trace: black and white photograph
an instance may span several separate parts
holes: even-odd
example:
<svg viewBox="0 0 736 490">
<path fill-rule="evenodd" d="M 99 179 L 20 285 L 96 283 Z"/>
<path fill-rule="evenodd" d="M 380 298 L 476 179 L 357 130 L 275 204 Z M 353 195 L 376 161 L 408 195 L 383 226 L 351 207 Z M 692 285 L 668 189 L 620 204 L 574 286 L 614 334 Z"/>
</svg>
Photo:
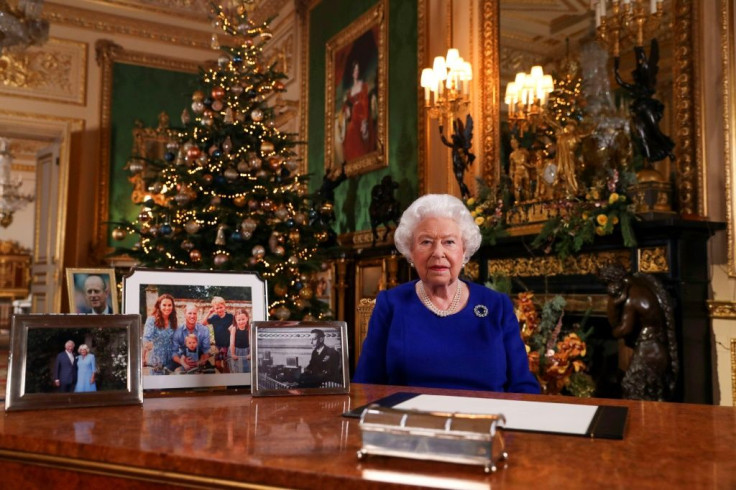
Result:
<svg viewBox="0 0 736 490">
<path fill-rule="evenodd" d="M 333 321 L 317 322 L 273 321 L 271 322 L 254 322 L 251 337 L 253 364 L 253 375 L 252 392 L 254 396 L 342 393 L 349 393 L 349 383 L 347 341 L 347 326 L 345 322 Z"/>
</svg>

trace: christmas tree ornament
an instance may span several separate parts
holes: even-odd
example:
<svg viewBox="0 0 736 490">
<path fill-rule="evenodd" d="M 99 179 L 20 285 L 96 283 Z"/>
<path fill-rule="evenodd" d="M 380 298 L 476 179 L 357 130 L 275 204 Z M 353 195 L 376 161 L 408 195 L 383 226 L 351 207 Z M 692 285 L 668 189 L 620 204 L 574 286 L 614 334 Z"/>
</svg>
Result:
<svg viewBox="0 0 736 490">
<path fill-rule="evenodd" d="M 224 172 L 224 176 L 227 181 L 232 182 L 236 180 L 239 176 L 239 174 L 237 170 L 231 167 L 228 167 Z"/>
<path fill-rule="evenodd" d="M 121 227 L 118 227 L 114 228 L 111 234 L 112 234 L 112 238 L 117 241 L 121 241 L 124 240 L 127 235 L 127 233 L 125 229 Z"/>
<path fill-rule="evenodd" d="M 250 199 L 248 202 L 248 206 L 251 211 L 258 211 L 260 207 L 260 202 L 255 199 Z"/>
<path fill-rule="evenodd" d="M 297 229 L 294 229 L 290 230 L 288 235 L 289 241 L 295 244 L 299 243 L 301 237 L 300 235 L 300 231 Z"/>
<path fill-rule="evenodd" d="M 254 233 L 248 232 L 243 231 L 242 234 L 244 240 L 249 240 L 252 238 L 253 234 Z"/>
<path fill-rule="evenodd" d="M 227 56 L 223 55 L 221 55 L 220 57 L 219 55 L 217 62 L 219 67 L 222 68 L 226 67 L 230 60 Z"/>
<path fill-rule="evenodd" d="M 181 242 L 180 246 L 183 250 L 187 251 L 191 251 L 194 247 L 194 243 L 190 240 L 186 239 Z"/>
<path fill-rule="evenodd" d="M 262 161 L 259 157 L 255 155 L 250 155 L 248 163 L 251 169 L 256 170 L 257 170 L 261 168 Z"/>
<path fill-rule="evenodd" d="M 328 201 L 324 201 L 320 207 L 320 211 L 324 216 L 328 216 L 332 215 L 333 211 L 333 204 Z"/>
<path fill-rule="evenodd" d="M 166 151 L 164 155 L 164 160 L 169 163 L 173 162 L 176 158 L 176 154 L 170 151 Z"/>
<path fill-rule="evenodd" d="M 220 100 L 214 100 L 211 105 L 212 110 L 216 112 L 220 112 L 223 108 L 224 107 L 224 103 Z"/>
<path fill-rule="evenodd" d="M 278 170 L 281 166 L 282 162 L 282 158 L 278 156 L 273 156 L 268 159 L 269 163 L 269 165 L 273 171 Z"/>
<path fill-rule="evenodd" d="M 297 308 L 301 310 L 305 309 L 308 306 L 308 302 L 301 298 L 299 298 L 295 300 L 294 303 Z"/>
<path fill-rule="evenodd" d="M 268 141 L 264 141 L 261 145 L 261 151 L 263 155 L 271 154 L 274 150 L 274 145 L 272 142 Z"/>
<path fill-rule="evenodd" d="M 229 239 L 233 242 L 238 243 L 236 242 L 241 242 L 243 238 L 241 231 L 237 229 L 235 229 L 231 234 Z"/>
<path fill-rule="evenodd" d="M 269 180 L 269 179 L 272 175 L 270 172 L 264 169 L 259 169 L 256 173 L 256 178 L 265 181 Z"/>
<path fill-rule="evenodd" d="M 143 223 L 147 223 L 152 217 L 149 211 L 144 209 L 140 212 L 138 216 L 138 220 Z"/>
<path fill-rule="evenodd" d="M 213 98 L 208 96 L 203 99 L 203 101 L 202 101 L 207 111 L 211 109 L 211 105 L 214 99 Z"/>
<path fill-rule="evenodd" d="M 140 159 L 136 158 L 128 160 L 128 170 L 133 174 L 141 173 L 144 167 L 144 164 Z"/>
<path fill-rule="evenodd" d="M 240 160 L 237 165 L 237 168 L 238 172 L 242 173 L 246 173 L 249 169 L 249 167 L 248 163 L 244 160 Z"/>
<path fill-rule="evenodd" d="M 159 235 L 159 227 L 156 225 L 150 225 L 147 232 L 149 235 L 155 238 L 156 237 Z"/>
<path fill-rule="evenodd" d="M 272 200 L 268 198 L 264 198 L 261 202 L 260 206 L 263 211 L 267 212 L 271 212 L 273 209 L 274 205 Z"/>
<path fill-rule="evenodd" d="M 200 153 L 200 155 L 196 160 L 197 164 L 201 167 L 204 167 L 208 164 L 209 160 L 208 156 L 204 153 Z"/>
<path fill-rule="evenodd" d="M 205 185 L 210 185 L 213 181 L 213 176 L 210 174 L 205 174 L 202 176 L 202 180 Z"/>
<path fill-rule="evenodd" d="M 243 91 L 243 87 L 240 85 L 232 85 L 234 86 L 230 87 L 230 90 L 234 95 L 239 96 Z"/>
<path fill-rule="evenodd" d="M 313 314 L 308 313 L 303 316 L 302 320 L 305 321 L 309 322 L 310 321 L 317 321 L 317 318 L 312 315 Z"/>
<path fill-rule="evenodd" d="M 285 167 L 291 172 L 295 171 L 298 167 L 298 163 L 294 160 L 290 159 L 285 162 Z"/>
<path fill-rule="evenodd" d="M 254 109 L 251 113 L 251 119 L 256 122 L 258 122 L 262 121 L 263 117 L 263 113 L 261 109 Z"/>
<path fill-rule="evenodd" d="M 326 231 L 322 230 L 315 233 L 315 236 L 319 242 L 326 242 L 329 237 L 328 233 Z"/>
<path fill-rule="evenodd" d="M 199 90 L 195 90 L 192 94 L 192 101 L 195 102 L 202 102 L 204 98 L 204 94 L 203 92 Z"/>
<path fill-rule="evenodd" d="M 205 111 L 205 106 L 202 101 L 194 101 L 196 102 L 192 102 L 191 107 L 192 111 L 196 114 L 201 114 Z"/>
<path fill-rule="evenodd" d="M 190 202 L 190 199 L 189 195 L 185 192 L 179 192 L 176 196 L 175 194 L 174 200 L 178 206 L 184 207 L 185 206 Z"/>
<path fill-rule="evenodd" d="M 257 245 L 252 248 L 252 256 L 259 260 L 263 258 L 264 257 L 266 252 L 265 248 L 261 245 Z"/>
<path fill-rule="evenodd" d="M 279 320 L 284 321 L 288 319 L 291 315 L 291 313 L 289 309 L 285 306 L 281 305 L 276 308 L 275 309 L 273 315 L 275 317 Z"/>
<path fill-rule="evenodd" d="M 274 90 L 277 91 L 284 91 L 285 89 L 285 85 L 280 81 L 276 81 L 274 84 Z"/>
<path fill-rule="evenodd" d="M 201 151 L 196 145 L 192 145 L 185 149 L 186 153 L 186 158 L 189 160 L 195 160 L 200 157 L 201 153 Z"/>
<path fill-rule="evenodd" d="M 220 246 L 224 246 L 226 243 L 225 230 L 227 229 L 227 225 L 220 223 L 217 228 L 217 232 L 215 242 L 216 245 Z"/>
<path fill-rule="evenodd" d="M 307 224 L 307 216 L 302 212 L 298 212 L 294 215 L 294 219 L 297 224 L 303 226 Z"/>
<path fill-rule="evenodd" d="M 287 286 L 282 283 L 278 283 L 274 285 L 274 292 L 277 296 L 282 297 L 283 297 L 287 294 L 288 290 Z"/>
<path fill-rule="evenodd" d="M 182 112 L 180 118 L 183 125 L 185 126 L 189 124 L 191 119 L 190 115 L 187 109 L 185 107 Z"/>
<path fill-rule="evenodd" d="M 187 233 L 191 235 L 193 235 L 197 234 L 200 229 L 200 224 L 195 220 L 193 219 L 188 221 L 184 224 L 184 228 Z"/>
<path fill-rule="evenodd" d="M 193 263 L 197 263 L 201 261 L 202 256 L 200 251 L 196 249 L 194 249 L 190 251 L 189 255 L 190 259 Z"/>
<path fill-rule="evenodd" d="M 222 201 L 220 196 L 214 195 L 213 195 L 210 200 L 210 206 L 214 208 L 218 208 L 221 204 Z"/>
<path fill-rule="evenodd" d="M 171 225 L 169 223 L 165 223 L 160 226 L 159 231 L 162 236 L 167 236 L 171 234 L 173 230 L 172 229 Z"/>
<path fill-rule="evenodd" d="M 291 255 L 287 260 L 287 261 L 290 265 L 294 266 L 298 265 L 299 261 L 298 257 L 294 255 Z"/>
<path fill-rule="evenodd" d="M 232 108 L 228 107 L 225 109 L 225 113 L 223 117 L 223 122 L 226 124 L 232 124 L 234 121 L 234 114 Z"/>
<path fill-rule="evenodd" d="M 229 155 L 232 149 L 232 142 L 230 138 L 230 136 L 227 136 L 225 140 L 223 141 L 222 146 L 222 150 L 224 154 Z"/>
<path fill-rule="evenodd" d="M 143 236 L 150 236 L 151 225 L 147 223 L 145 223 L 140 226 L 140 234 Z"/>
<path fill-rule="evenodd" d="M 213 259 L 213 262 L 215 266 L 221 267 L 226 264 L 229 260 L 229 256 L 227 254 L 223 253 L 216 253 Z"/>
<path fill-rule="evenodd" d="M 273 250 L 273 252 L 275 255 L 280 257 L 285 255 L 286 252 L 284 247 L 280 245 L 277 245 Z"/>
<path fill-rule="evenodd" d="M 217 86 L 212 88 L 211 95 L 213 99 L 217 100 L 222 99 L 225 95 L 226 91 L 225 90 L 222 86 Z"/>
<path fill-rule="evenodd" d="M 275 210 L 275 214 L 278 219 L 282 221 L 286 219 L 289 215 L 288 209 L 284 206 L 280 206 Z"/>
<path fill-rule="evenodd" d="M 233 205 L 234 205 L 239 208 L 243 208 L 247 205 L 247 201 L 246 197 L 242 195 L 238 195 L 238 196 L 233 197 L 232 202 L 233 200 Z"/>
<path fill-rule="evenodd" d="M 253 219 L 249 217 L 244 220 L 241 224 L 241 228 L 244 232 L 248 232 L 251 233 L 255 230 L 257 226 L 257 222 Z"/>
<path fill-rule="evenodd" d="M 212 116 L 210 112 L 210 115 L 203 115 L 202 119 L 201 120 L 201 124 L 204 126 L 212 126 L 214 122 L 213 116 Z"/>
</svg>

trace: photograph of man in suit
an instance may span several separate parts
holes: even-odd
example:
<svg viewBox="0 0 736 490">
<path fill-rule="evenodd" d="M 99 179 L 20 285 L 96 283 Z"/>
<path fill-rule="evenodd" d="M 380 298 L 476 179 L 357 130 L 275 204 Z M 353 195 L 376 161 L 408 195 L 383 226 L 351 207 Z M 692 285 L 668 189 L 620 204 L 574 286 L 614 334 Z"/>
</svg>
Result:
<svg viewBox="0 0 736 490">
<path fill-rule="evenodd" d="M 65 344 L 65 350 L 58 354 L 54 366 L 54 371 L 53 375 L 55 388 L 56 386 L 59 392 L 73 392 L 76 382 L 76 375 L 77 371 L 76 362 L 73 352 L 75 344 L 72 340 L 68 340 Z"/>
<path fill-rule="evenodd" d="M 311 356 L 309 363 L 300 377 L 299 382 L 299 387 L 320 387 L 325 381 L 342 383 L 341 362 L 341 357 L 337 350 L 324 344 L 325 334 L 323 330 L 314 328 L 311 332 L 310 342 L 314 349 Z"/>
<path fill-rule="evenodd" d="M 78 313 L 91 314 L 113 314 L 112 308 L 108 301 L 109 290 L 105 282 L 101 276 L 97 275 L 90 275 L 85 279 L 83 291 L 85 296 L 86 304 Z"/>
</svg>

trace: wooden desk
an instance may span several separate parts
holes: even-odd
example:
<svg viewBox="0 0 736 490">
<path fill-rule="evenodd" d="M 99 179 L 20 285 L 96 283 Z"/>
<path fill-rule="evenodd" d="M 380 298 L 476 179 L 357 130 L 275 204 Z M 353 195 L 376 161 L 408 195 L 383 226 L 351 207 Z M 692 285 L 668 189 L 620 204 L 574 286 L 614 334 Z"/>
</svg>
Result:
<svg viewBox="0 0 736 490">
<path fill-rule="evenodd" d="M 255 398 L 246 395 L 216 395 L 158 398 L 146 398 L 142 407 L 115 407 L 6 413 L 0 420 L 0 469 L 4 488 L 105 488 L 148 488 L 157 482 L 167 489 L 185 485 L 209 488 L 314 488 L 325 489 L 437 487 L 472 488 L 736 488 L 736 408 L 617 400 L 592 400 L 579 402 L 629 406 L 629 420 L 624 441 L 619 441 L 515 432 L 504 433 L 510 458 L 507 467 L 486 476 L 481 467 L 370 456 L 360 463 L 355 456 L 360 444 L 358 420 L 340 417 L 342 412 L 399 390 L 471 396 L 571 402 L 569 398 L 353 385 L 350 395 Z"/>
</svg>

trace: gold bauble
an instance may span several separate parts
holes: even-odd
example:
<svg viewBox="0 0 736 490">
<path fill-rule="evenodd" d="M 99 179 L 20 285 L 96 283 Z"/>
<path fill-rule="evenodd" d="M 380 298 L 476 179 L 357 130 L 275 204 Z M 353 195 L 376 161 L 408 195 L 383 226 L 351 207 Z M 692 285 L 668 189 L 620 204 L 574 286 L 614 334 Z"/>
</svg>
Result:
<svg viewBox="0 0 736 490">
<path fill-rule="evenodd" d="M 274 151 L 274 145 L 272 142 L 268 141 L 264 141 L 261 145 L 261 152 L 262 154 L 266 154 L 270 153 Z"/>
<path fill-rule="evenodd" d="M 116 227 L 112 232 L 112 238 L 115 240 L 120 241 L 124 239 L 127 235 L 127 234 L 126 230 L 120 227 Z"/>
<path fill-rule="evenodd" d="M 288 291 L 288 290 L 287 286 L 281 283 L 277 283 L 274 287 L 274 293 L 278 296 L 282 297 L 286 295 Z"/>
<path fill-rule="evenodd" d="M 189 256 L 190 256 L 190 260 L 194 263 L 198 263 L 201 259 L 202 258 L 200 250 L 194 249 L 192 251 L 191 249 Z"/>
<path fill-rule="evenodd" d="M 247 205 L 247 200 L 244 196 L 238 195 L 233 198 L 233 204 L 237 207 L 241 208 Z"/>
<path fill-rule="evenodd" d="M 313 291 L 311 287 L 309 286 L 304 286 L 299 292 L 299 297 L 305 300 L 310 300 L 313 296 Z"/>
</svg>

